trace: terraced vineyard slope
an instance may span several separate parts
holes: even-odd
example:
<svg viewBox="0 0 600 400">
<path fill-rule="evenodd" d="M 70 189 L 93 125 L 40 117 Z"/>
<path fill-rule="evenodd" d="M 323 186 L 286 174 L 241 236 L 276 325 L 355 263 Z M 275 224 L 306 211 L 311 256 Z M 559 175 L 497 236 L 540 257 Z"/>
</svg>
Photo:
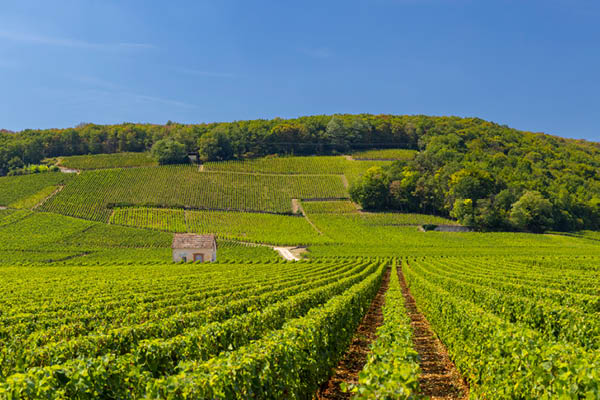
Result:
<svg viewBox="0 0 600 400">
<path fill-rule="evenodd" d="M 292 198 L 347 198 L 348 194 L 340 175 L 312 176 L 256 175 L 221 172 L 200 172 L 195 166 L 167 166 L 127 169 L 115 169 L 83 172 L 75 177 L 63 190 L 43 205 L 42 210 L 98 221 L 108 222 L 112 206 L 129 205 L 223 210 L 256 211 L 288 214 L 292 212 Z"/>
</svg>

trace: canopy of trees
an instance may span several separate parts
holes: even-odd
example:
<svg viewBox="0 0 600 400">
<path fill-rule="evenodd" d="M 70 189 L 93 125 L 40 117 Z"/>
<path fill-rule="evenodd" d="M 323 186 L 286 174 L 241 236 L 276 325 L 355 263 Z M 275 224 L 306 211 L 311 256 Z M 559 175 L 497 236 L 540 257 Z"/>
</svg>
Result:
<svg viewBox="0 0 600 400">
<path fill-rule="evenodd" d="M 16 133 L 0 130 L 0 176 L 6 174 L 10 169 L 19 168 L 26 164 L 37 164 L 42 159 L 48 157 L 105 153 L 147 151 L 159 140 L 169 138 L 184 145 L 187 152 L 200 151 L 200 156 L 206 160 L 239 159 L 256 157 L 271 154 L 292 154 L 303 155 L 340 153 L 352 149 L 391 147 L 417 149 L 418 137 L 436 124 L 429 117 L 391 116 L 365 115 L 312 116 L 286 120 L 282 119 L 238 121 L 229 123 L 183 124 L 169 122 L 165 125 L 139 124 L 128 123 L 117 125 L 82 124 L 74 128 L 38 130 L 26 130 Z"/>
<path fill-rule="evenodd" d="M 513 229 L 537 232 L 556 230 L 600 229 L 600 144 L 578 140 L 565 139 L 538 133 L 523 132 L 481 120 L 459 120 L 451 118 L 435 119 L 436 125 L 418 137 L 420 151 L 415 160 L 395 163 L 384 171 L 377 182 L 367 175 L 351 189 L 351 196 L 366 208 L 387 209 L 435 214 L 454 217 L 465 225 L 481 230 L 500 230 Z M 365 201 L 359 194 L 373 192 L 369 187 L 379 187 L 381 181 L 388 182 L 388 190 L 378 199 Z"/>
<path fill-rule="evenodd" d="M 187 162 L 187 152 L 184 145 L 171 139 L 161 139 L 152 145 L 151 154 L 157 160 L 160 165 L 171 164 L 179 164 Z"/>
<path fill-rule="evenodd" d="M 228 123 L 190 124 L 168 123 L 164 125 L 138 124 L 102 125 L 86 124 L 66 129 L 26 130 L 15 133 L 0 130 L 0 176 L 29 164 L 38 164 L 44 157 L 150 150 L 155 143 L 165 139 L 174 141 L 170 147 L 198 153 L 205 160 L 241 159 L 273 154 L 338 154 L 357 149 L 380 148 L 401 148 L 421 150 L 413 161 L 396 163 L 386 170 L 372 171 L 352 190 L 352 195 L 367 209 L 391 209 L 453 216 L 468 225 L 481 229 L 568 230 L 585 228 L 600 229 L 600 144 L 520 131 L 476 118 L 376 115 L 362 114 L 357 115 L 321 115 L 287 119 L 237 121 Z"/>
</svg>

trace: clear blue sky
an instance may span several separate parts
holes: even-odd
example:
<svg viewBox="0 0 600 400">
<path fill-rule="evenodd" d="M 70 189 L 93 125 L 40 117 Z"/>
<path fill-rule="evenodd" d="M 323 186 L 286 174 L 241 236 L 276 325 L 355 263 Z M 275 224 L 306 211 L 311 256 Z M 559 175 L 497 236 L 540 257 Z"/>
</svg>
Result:
<svg viewBox="0 0 600 400">
<path fill-rule="evenodd" d="M 0 127 L 13 130 L 73 126 L 81 122 L 118 123 L 126 121 L 164 123 L 168 120 L 188 123 L 338 113 L 383 113 L 476 116 L 521 129 L 600 141 L 600 1 L 594 0 L 309 0 L 297 1 L 225 0 L 201 1 L 91 0 L 3 0 L 0 5 Z"/>
</svg>

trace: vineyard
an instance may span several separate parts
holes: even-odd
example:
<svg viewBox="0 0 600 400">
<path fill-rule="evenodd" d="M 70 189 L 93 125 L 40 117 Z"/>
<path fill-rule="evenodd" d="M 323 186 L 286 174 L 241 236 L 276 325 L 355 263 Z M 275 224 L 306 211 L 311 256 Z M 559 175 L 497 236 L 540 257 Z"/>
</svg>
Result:
<svg viewBox="0 0 600 400">
<path fill-rule="evenodd" d="M 420 258 L 410 259 L 403 263 L 403 271 L 414 297 L 459 368 L 471 384 L 471 395 L 480 398 L 508 399 L 523 398 L 598 398 L 600 394 L 600 356 L 598 352 L 600 341 L 600 300 L 598 264 L 600 258 L 558 258 L 549 263 L 544 259 L 480 259 L 460 258 Z"/>
<path fill-rule="evenodd" d="M 211 211 L 202 211 L 132 207 L 116 208 L 110 218 L 110 224 L 126 225 L 134 227 L 156 229 L 169 232 L 187 232 L 204 234 L 211 233 L 217 234 L 219 238 L 258 243 L 267 243 L 281 245 L 290 245 L 322 243 L 327 241 L 303 217 L 260 213 Z"/>
<path fill-rule="evenodd" d="M 0 210 L 0 265 L 62 263 L 60 264 L 87 265 L 100 263 L 111 265 L 144 261 L 162 265 L 171 258 L 171 246 L 172 235 L 158 231 L 99 223 L 48 213 L 33 212 L 22 210 Z M 219 260 L 237 260 L 245 258 L 272 259 L 276 258 L 275 253 L 269 247 L 250 247 L 219 239 Z"/>
<path fill-rule="evenodd" d="M 344 385 L 347 391 L 355 394 L 354 399 L 410 399 L 419 397 L 419 383 L 418 378 L 420 374 L 419 359 L 419 354 L 413 347 L 413 331 L 405 307 L 405 302 L 399 281 L 400 271 L 395 264 L 391 274 L 391 282 L 385 296 L 385 303 L 382 308 L 383 322 L 377 332 L 377 338 L 370 348 L 369 356 L 359 377 L 358 383 L 354 385 Z"/>
<path fill-rule="evenodd" d="M 302 206 L 305 212 L 309 214 L 335 214 L 358 213 L 357 205 L 350 201 L 315 201 L 313 202 L 302 202 Z"/>
<path fill-rule="evenodd" d="M 157 162 L 153 159 L 149 153 L 135 153 L 124 153 L 106 154 L 86 155 L 76 156 L 60 157 L 58 164 L 63 167 L 71 169 L 83 170 L 90 169 L 96 169 L 119 168 L 156 166 Z"/>
<path fill-rule="evenodd" d="M 308 397 L 328 375 L 349 342 L 354 329 L 378 288 L 389 261 L 383 260 L 339 259 L 313 263 L 271 264 L 218 264 L 199 268 L 192 266 L 153 267 L 149 266 L 53 268 L 36 269 L 4 268 L 0 287 L 5 295 L 1 304 L 2 336 L 13 338 L 0 348 L 0 396 L 11 398 L 168 398 L 246 398 L 250 396 L 263 398 Z M 31 298 L 30 293 L 45 293 L 44 299 Z M 21 281 L 24 275 L 31 277 L 25 282 Z"/>
<path fill-rule="evenodd" d="M 0 210 L 0 399 L 338 399 L 327 387 L 353 399 L 473 398 L 478 399 L 600 399 L 600 235 L 593 231 L 539 234 L 519 232 L 420 232 L 420 225 L 456 225 L 455 221 L 440 216 L 389 212 L 366 212 L 348 199 L 348 186 L 372 166 L 383 166 L 412 155 L 400 149 L 359 152 L 352 157 L 269 157 L 255 160 L 157 167 L 144 162 L 145 155 L 128 154 L 63 157 L 63 165 L 83 170 L 78 174 L 44 173 L 0 179 Z M 216 234 L 218 245 L 217 263 L 172 263 L 171 243 L 175 232 Z M 299 262 L 286 262 L 271 246 L 303 247 Z M 444 381 L 446 374 L 460 383 Z M 449 365 L 454 373 L 440 371 Z"/>
<path fill-rule="evenodd" d="M 282 245 L 304 245 L 324 242 L 328 240 L 323 237 L 301 216 L 289 216 L 251 213 L 230 212 L 188 211 L 187 220 L 190 232 L 199 233 L 217 233 L 219 237 L 260 243 L 270 243 Z"/>
<path fill-rule="evenodd" d="M 169 209 L 137 207 L 127 207 L 123 208 L 115 208 L 110 218 L 109 223 L 118 225 L 122 225 L 143 228 L 155 229 L 168 232 L 187 232 L 188 228 L 186 222 L 186 211 L 182 209 Z"/>
<path fill-rule="evenodd" d="M 72 176 L 68 174 L 64 174 L 57 172 L 46 172 L 44 173 L 18 176 L 4 177 L 0 177 L 0 206 L 13 206 L 15 203 L 18 207 L 21 202 L 25 201 L 33 196 L 39 200 L 40 196 L 35 197 L 40 192 L 44 195 L 48 196 L 48 188 L 52 188 L 52 192 L 56 186 L 64 184 L 69 181 Z M 28 201 L 25 205 L 37 204 L 33 201 Z"/>
<path fill-rule="evenodd" d="M 309 218 L 323 234 L 332 239 L 332 243 L 318 244 L 310 246 L 310 254 L 315 257 L 328 256 L 339 254 L 350 256 L 362 256 L 427 255 L 494 255 L 498 256 L 515 255 L 545 256 L 552 255 L 597 255 L 600 251 L 596 242 L 559 235 L 537 235 L 521 233 L 473 233 L 419 232 L 415 226 L 397 227 L 370 225 L 356 219 L 351 221 L 337 216 L 323 215 L 313 215 Z"/>
<path fill-rule="evenodd" d="M 321 258 L 312 262 L 217 263 L 199 268 L 194 265 L 156 265 L 151 262 L 126 265 L 92 266 L 4 267 L 0 288 L 5 295 L 0 306 L 1 336 L 13 338 L 0 347 L 0 396 L 7 398 L 301 398 L 310 397 L 328 378 L 330 369 L 337 364 L 387 272 L 390 276 L 382 322 L 356 384 L 343 386 L 357 398 L 419 398 L 419 355 L 412 345 L 413 335 L 400 283 L 403 279 L 469 385 L 473 398 L 597 398 L 600 362 L 597 352 L 600 342 L 599 257 L 412 257 L 401 259 L 353 258 Z M 31 297 L 29 293 L 45 293 L 43 298 Z"/>
<path fill-rule="evenodd" d="M 406 149 L 377 149 L 375 150 L 369 150 L 353 152 L 352 155 L 353 159 L 358 160 L 409 160 L 413 159 L 416 155 L 418 151 Z"/>
<path fill-rule="evenodd" d="M 341 176 L 333 175 L 302 176 L 284 175 L 256 175 L 219 172 L 199 172 L 197 167 L 189 166 L 169 166 L 164 167 L 125 169 L 115 169 L 83 172 L 75 177 L 63 190 L 43 205 L 41 210 L 98 221 L 108 222 L 114 206 L 135 205 L 174 208 L 186 208 L 224 210 L 255 211 L 287 214 L 292 213 L 292 198 L 346 198 L 348 195 Z"/>
<path fill-rule="evenodd" d="M 376 160 L 354 161 L 342 156 L 312 156 L 310 157 L 267 157 L 255 160 L 236 161 L 216 162 L 204 164 L 203 169 L 209 171 L 220 171 L 244 173 L 278 174 L 297 175 L 335 175 L 344 176 L 349 183 L 354 182 L 370 168 L 374 166 L 389 166 L 393 160 Z"/>
<path fill-rule="evenodd" d="M 351 162 L 340 156 L 311 156 L 309 157 L 267 157 L 254 160 L 215 162 L 208 162 L 203 165 L 205 171 L 213 171 L 240 172 L 247 173 L 288 174 L 299 174 L 316 175 L 333 174 L 342 175 Z"/>
</svg>

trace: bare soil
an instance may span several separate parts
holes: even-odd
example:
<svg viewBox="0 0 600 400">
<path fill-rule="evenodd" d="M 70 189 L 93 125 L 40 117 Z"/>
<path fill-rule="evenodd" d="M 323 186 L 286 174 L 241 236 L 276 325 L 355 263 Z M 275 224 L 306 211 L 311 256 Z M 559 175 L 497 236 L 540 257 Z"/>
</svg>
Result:
<svg viewBox="0 0 600 400">
<path fill-rule="evenodd" d="M 292 213 L 294 214 L 298 214 L 300 211 L 300 203 L 298 199 L 292 199 Z M 302 214 L 304 215 L 304 213 L 302 210 Z"/>
<path fill-rule="evenodd" d="M 306 247 L 298 246 L 300 247 L 291 248 L 290 251 L 293 255 L 299 258 L 303 258 L 302 257 L 306 252 L 307 254 L 307 249 Z"/>
<path fill-rule="evenodd" d="M 391 269 L 388 269 L 384 275 L 380 289 L 371 304 L 369 309 L 358 327 L 348 350 L 344 355 L 335 370 L 335 374 L 325 383 L 320 387 L 315 396 L 316 399 L 323 400 L 328 400 L 351 399 L 351 393 L 346 393 L 341 390 L 340 384 L 344 382 L 350 384 L 358 382 L 358 375 L 362 370 L 366 362 L 372 341 L 376 339 L 376 330 L 383 322 L 382 308 L 385 301 L 385 294 L 389 286 L 390 273 Z"/>
<path fill-rule="evenodd" d="M 347 190 L 349 187 L 349 182 L 346 176 L 345 175 L 341 175 L 341 178 L 344 185 Z"/>
<path fill-rule="evenodd" d="M 421 394 L 429 397 L 434 400 L 439 399 L 469 399 L 469 388 L 465 380 L 449 357 L 446 348 L 435 334 L 426 318 L 418 309 L 414 299 L 409 290 L 400 268 L 398 268 L 398 276 L 405 301 L 407 312 L 411 320 L 411 325 L 413 329 L 413 342 L 415 350 L 419 353 L 420 359 L 421 375 L 419 379 Z"/>
</svg>

